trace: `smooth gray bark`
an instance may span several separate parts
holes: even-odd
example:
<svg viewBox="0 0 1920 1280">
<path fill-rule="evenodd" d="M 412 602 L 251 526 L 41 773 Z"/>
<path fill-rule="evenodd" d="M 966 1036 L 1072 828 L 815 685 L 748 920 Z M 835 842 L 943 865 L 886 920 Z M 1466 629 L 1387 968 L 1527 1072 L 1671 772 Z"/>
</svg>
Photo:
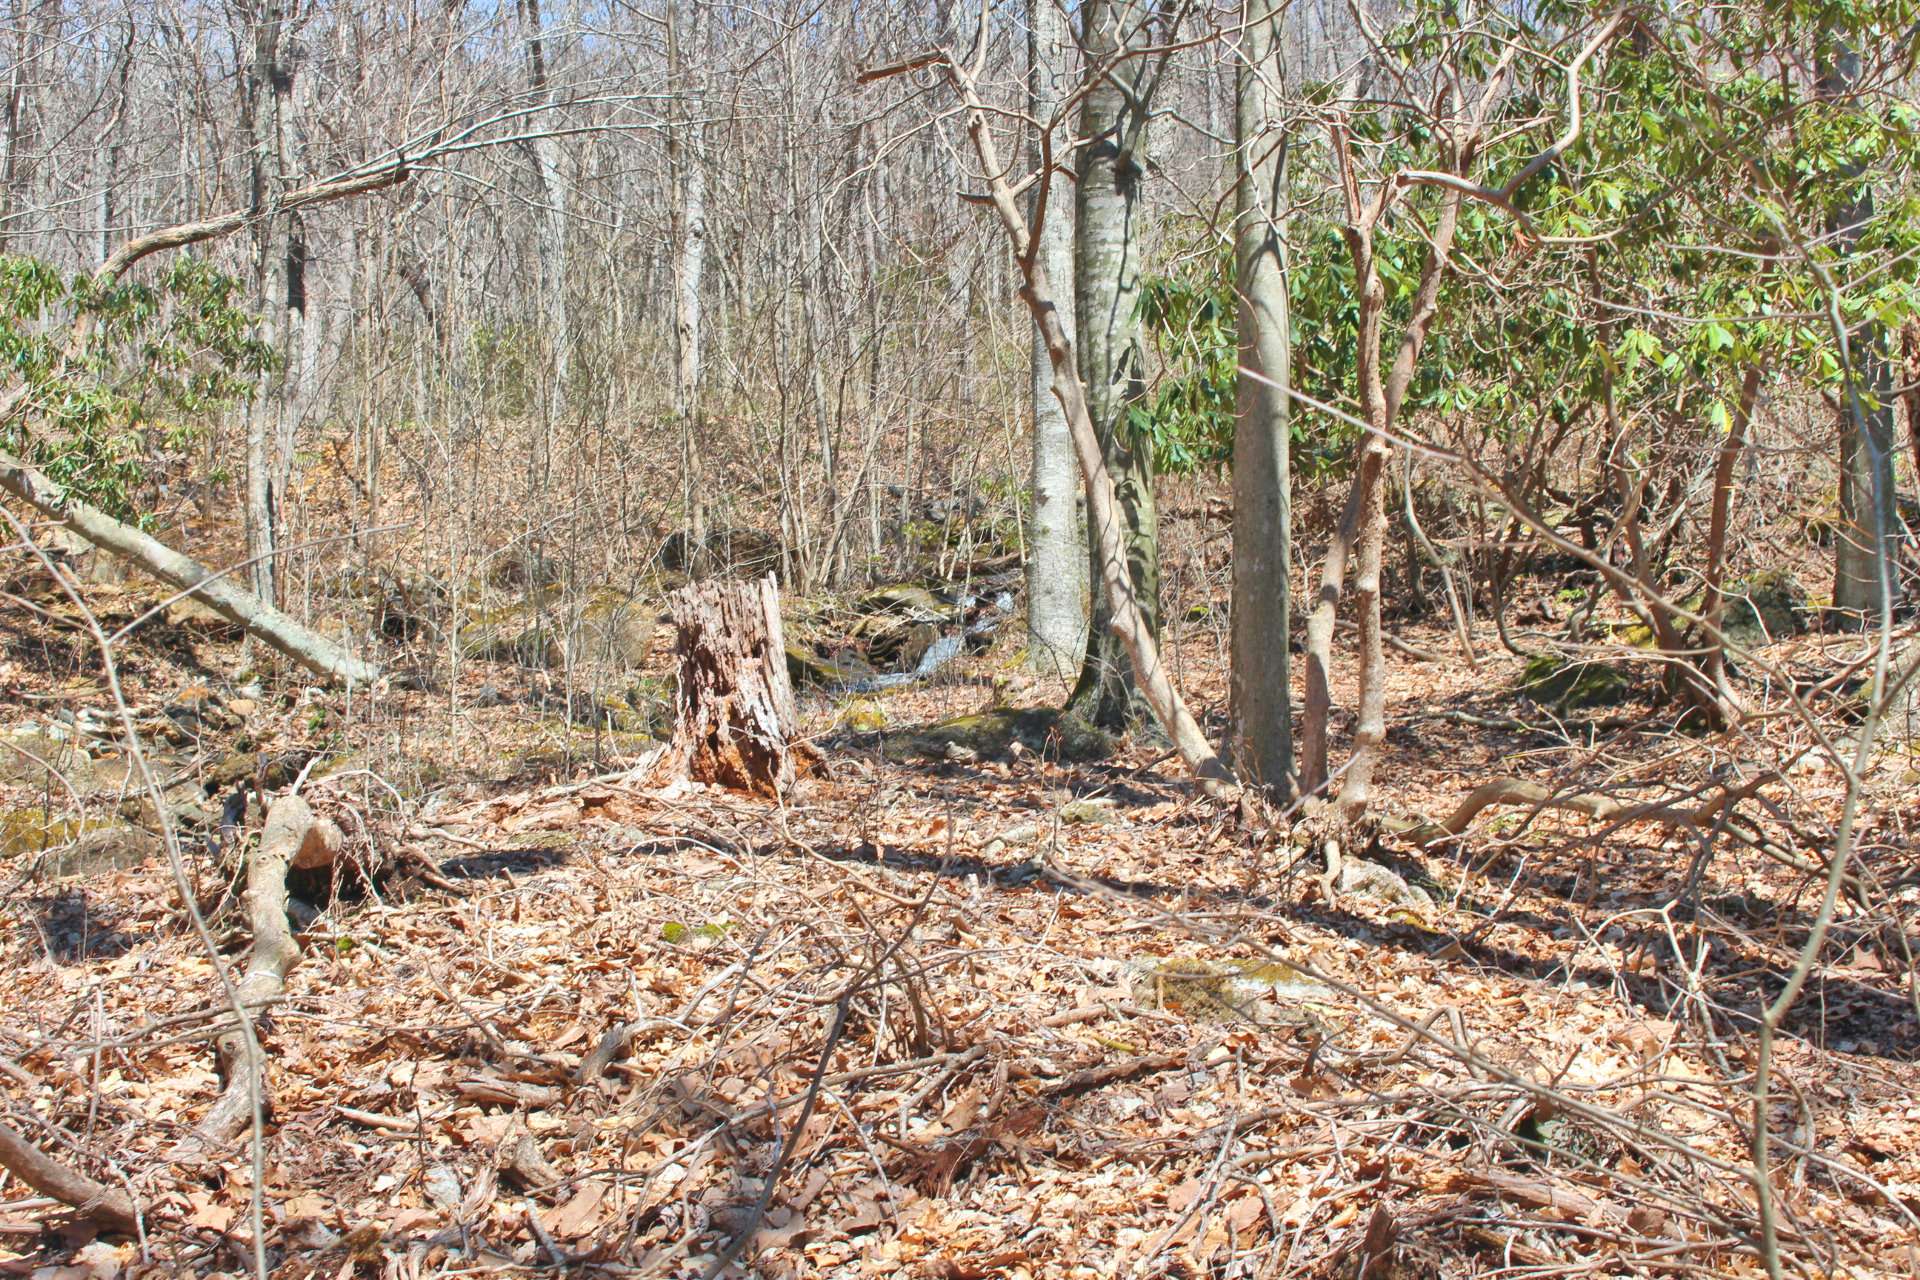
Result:
<svg viewBox="0 0 1920 1280">
<path fill-rule="evenodd" d="M 1030 356 L 1030 394 L 1034 421 L 1030 473 L 1032 516 L 1028 536 L 1028 662 L 1034 670 L 1064 676 L 1072 675 L 1087 643 L 1087 559 L 1083 554 L 1078 515 L 1079 473 L 1065 412 L 1053 392 L 1053 372 L 1043 332 L 1035 325 Z M 1053 122 L 1065 95 L 1072 48 L 1060 0 L 1029 0 L 1030 112 L 1043 130 Z M 1046 180 L 1044 208 L 1033 233 L 1049 279 L 1070 286 L 1072 279 L 1072 184 L 1060 173 L 1051 171 Z M 1071 141 L 1064 130 L 1053 130 L 1036 148 L 1035 164 L 1063 165 Z M 1055 301 L 1068 331 L 1074 327 L 1074 304 L 1067 287 Z"/>
<path fill-rule="evenodd" d="M 1236 99 L 1236 275 L 1239 363 L 1233 457 L 1233 528 L 1231 658 L 1232 749 L 1239 776 L 1277 799 L 1289 799 L 1295 790 L 1290 693 L 1291 547 L 1289 408 L 1290 323 L 1284 253 L 1285 139 L 1277 133 L 1281 6 L 1273 0 L 1246 0 Z"/>
<path fill-rule="evenodd" d="M 997 216 L 1008 236 L 1023 277 L 1022 299 L 1046 338 L 1054 375 L 1054 391 L 1065 410 L 1086 488 L 1090 536 L 1101 550 L 1097 566 L 1112 605 L 1110 624 L 1123 648 L 1147 705 L 1209 794 L 1225 797 L 1236 785 L 1230 768 L 1209 743 L 1161 661 L 1156 635 L 1147 628 L 1125 563 L 1126 553 L 1117 498 L 1080 379 L 1072 343 L 1062 323 L 1043 259 L 1031 252 L 1031 235 L 1007 180 L 978 90 L 967 71 L 947 61 L 948 77 L 962 96 L 966 109 L 966 128 L 984 172 Z"/>
<path fill-rule="evenodd" d="M 175 551 L 142 532 L 77 499 L 22 460 L 0 452 L 0 489 L 23 501 L 99 549 L 128 560 L 204 604 L 235 625 L 318 674 L 342 682 L 368 684 L 381 675 L 379 666 L 355 656 L 232 582 L 229 577 Z"/>
<path fill-rule="evenodd" d="M 1142 343 L 1136 312 L 1141 282 L 1140 226 L 1147 126 L 1145 83 L 1148 5 L 1138 0 L 1091 0 L 1083 6 L 1082 48 L 1091 83 L 1083 98 L 1075 234 L 1076 347 L 1088 406 L 1113 483 L 1133 595 L 1148 633 L 1159 637 L 1159 565 L 1151 444 L 1136 446 L 1127 421 L 1127 409 L 1143 395 Z M 1112 605 L 1097 568 L 1102 551 L 1090 544 L 1096 588 L 1085 662 L 1070 700 L 1072 711 L 1105 728 L 1122 729 L 1146 713 L 1127 654 L 1111 624 Z"/>
<path fill-rule="evenodd" d="M 1840 409 L 1839 492 L 1841 519 L 1836 545 L 1834 609 L 1856 625 L 1875 626 L 1885 609 L 1899 603 L 1898 561 L 1900 525 L 1897 515 L 1894 470 L 1895 407 L 1892 365 L 1885 326 L 1868 322 L 1854 334 L 1850 359 L 1842 360 L 1845 379 Z M 1861 71 L 1857 52 L 1838 44 L 1826 51 L 1819 73 L 1819 91 L 1824 98 L 1843 98 L 1851 94 Z M 1866 190 L 1834 211 L 1828 227 L 1843 252 L 1851 252 L 1874 215 L 1872 192 Z M 1844 181 L 1858 178 L 1860 169 L 1854 165 L 1840 175 Z"/>
</svg>

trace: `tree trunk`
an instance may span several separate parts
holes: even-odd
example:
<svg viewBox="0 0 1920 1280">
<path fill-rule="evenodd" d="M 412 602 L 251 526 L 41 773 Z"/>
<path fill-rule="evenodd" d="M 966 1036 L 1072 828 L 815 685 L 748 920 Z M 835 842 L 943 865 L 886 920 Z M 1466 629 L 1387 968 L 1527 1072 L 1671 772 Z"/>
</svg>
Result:
<svg viewBox="0 0 1920 1280">
<path fill-rule="evenodd" d="M 1067 677 L 1087 645 L 1087 559 L 1082 552 L 1078 513 L 1079 476 L 1066 415 L 1053 391 L 1053 374 L 1044 334 L 1036 323 L 1030 353 L 1030 393 L 1034 421 L 1031 463 L 1032 518 L 1028 535 L 1028 661 L 1035 670 Z M 1053 0 L 1029 0 L 1030 112 L 1041 129 L 1046 129 L 1060 108 L 1071 49 L 1063 13 Z M 1036 204 L 1044 197 L 1044 217 L 1036 218 L 1037 251 L 1045 261 L 1050 280 L 1071 282 L 1073 234 L 1070 182 L 1050 171 L 1036 191 Z M 1035 164 L 1063 164 L 1061 150 L 1071 140 L 1058 134 L 1041 140 Z M 1056 298 L 1065 327 L 1075 324 L 1071 297 Z"/>
<path fill-rule="evenodd" d="M 556 413 L 566 412 L 572 355 L 566 273 L 569 221 L 567 189 L 561 172 L 563 155 L 559 139 L 540 129 L 526 146 L 534 170 L 540 207 L 536 240 L 547 341 L 550 354 L 551 404 Z M 522 18 L 526 31 L 529 89 L 536 101 L 550 102 L 549 53 L 542 31 L 539 0 L 521 0 Z"/>
<path fill-rule="evenodd" d="M 342 682 L 368 684 L 380 677 L 379 666 L 354 656 L 203 565 L 168 548 L 145 533 L 69 496 L 62 488 L 19 459 L 0 452 L 0 488 L 26 502 L 98 548 L 128 560 L 207 605 L 230 622 L 318 674 Z"/>
<path fill-rule="evenodd" d="M 1110 625 L 1126 651 L 1137 687 L 1182 758 L 1211 794 L 1224 795 L 1235 782 L 1232 772 L 1209 743 L 1162 665 L 1157 641 L 1135 597 L 1115 489 L 1079 377 L 1072 342 L 1060 316 L 1044 261 L 1036 252 L 1032 233 L 1022 218 L 991 131 L 987 110 L 969 73 L 950 62 L 945 65 L 950 79 L 963 98 L 967 131 L 986 177 L 996 215 L 1009 239 L 1023 279 L 1021 297 L 1046 338 L 1054 388 L 1067 417 L 1086 490 L 1090 534 L 1102 553 L 1097 567 L 1110 604 Z"/>
<path fill-rule="evenodd" d="M 1911 480 L 1915 489 L 1916 499 L 1920 501 L 1920 318 L 1909 317 L 1903 326 L 1902 340 L 1904 361 L 1902 379 L 1911 457 Z"/>
<path fill-rule="evenodd" d="M 1893 469 L 1894 403 L 1885 327 L 1869 322 L 1858 331 L 1849 359 L 1842 359 L 1843 384 L 1840 415 L 1840 528 L 1836 543 L 1834 610 L 1843 625 L 1872 627 L 1899 600 L 1898 559 L 1899 537 Z M 1852 94 L 1860 70 L 1858 53 L 1835 41 L 1824 51 L 1817 86 L 1822 97 L 1839 98 Z M 1873 215 L 1872 191 L 1864 189 L 1857 198 L 1834 210 L 1828 229 L 1843 253 L 1851 253 Z M 1857 161 L 1841 173 L 1842 180 L 1857 180 L 1862 167 Z"/>
<path fill-rule="evenodd" d="M 1082 99 L 1081 134 L 1085 141 L 1078 168 L 1076 223 L 1075 302 L 1081 381 L 1116 497 L 1133 596 L 1145 628 L 1157 640 L 1159 633 L 1157 518 L 1154 503 L 1151 443 L 1133 439 L 1127 411 L 1144 394 L 1141 337 L 1135 317 L 1140 285 L 1140 215 L 1147 129 L 1144 66 L 1148 7 L 1139 0 L 1092 0 L 1083 7 L 1083 47 L 1089 75 L 1097 77 Z M 1146 710 L 1123 648 L 1112 627 L 1113 603 L 1108 592 L 1097 585 L 1086 657 L 1069 704 L 1073 712 L 1106 729 L 1124 729 Z M 1102 550 L 1090 544 L 1097 584 Z"/>
<path fill-rule="evenodd" d="M 343 844 L 343 834 L 332 820 L 317 817 L 304 799 L 290 794 L 275 801 L 267 815 L 260 841 L 248 861 L 244 905 L 253 941 L 246 970 L 236 987 L 241 1005 L 251 1014 L 282 995 L 286 973 L 300 954 L 288 919 L 286 875 L 291 868 L 311 869 L 334 863 Z M 216 1039 L 217 1064 L 224 1087 L 219 1098 L 177 1151 L 176 1158 L 212 1157 L 251 1125 L 258 1109 L 263 1115 L 267 1106 L 267 1086 L 263 1061 L 255 1062 L 245 1026 L 233 1026 Z"/>
<path fill-rule="evenodd" d="M 122 1190 L 108 1187 L 54 1159 L 6 1123 L 0 1123 L 0 1165 L 22 1183 L 79 1211 L 81 1215 L 114 1232 L 132 1235 L 139 1229 L 139 1212 Z"/>
<path fill-rule="evenodd" d="M 1763 372 L 1756 364 L 1746 371 L 1729 429 L 1718 453 L 1713 481 L 1701 613 L 1709 625 L 1703 638 L 1705 679 L 1712 688 L 1720 727 L 1740 713 L 1740 702 L 1726 678 L 1724 637 L 1721 632 L 1725 611 L 1724 587 L 1728 557 L 1727 548 L 1734 483 L 1739 460 L 1744 453 Z"/>
<path fill-rule="evenodd" d="M 1290 339 L 1283 219 L 1286 207 L 1285 140 L 1277 132 L 1281 6 L 1273 0 L 1245 0 L 1244 62 L 1238 69 L 1236 120 L 1236 270 L 1240 362 L 1232 476 L 1234 504 L 1231 633 L 1231 694 L 1234 760 L 1243 779 L 1283 801 L 1294 789 L 1290 694 L 1291 534 L 1289 436 Z"/>
<path fill-rule="evenodd" d="M 667 132 L 672 222 L 676 244 L 674 263 L 675 311 L 675 415 L 680 425 L 684 528 L 691 546 L 701 545 L 705 536 L 700 386 L 702 370 L 702 284 L 707 244 L 704 98 L 691 84 L 687 48 L 691 45 L 696 60 L 704 60 L 706 49 L 700 0 L 673 0 L 667 11 L 667 42 L 670 84 L 688 86 L 675 103 L 676 120 Z"/>
<path fill-rule="evenodd" d="M 756 583 L 720 578 L 688 586 L 673 596 L 670 604 L 678 632 L 679 682 L 671 759 L 679 771 L 699 781 L 776 797 L 819 764 L 819 752 L 799 735 L 799 718 L 788 674 L 775 578 L 770 574 Z"/>
<path fill-rule="evenodd" d="M 281 418 L 286 408 L 286 363 L 289 332 L 289 278 L 290 231 L 285 217 L 263 216 L 255 226 L 256 282 L 261 302 L 261 336 L 281 364 L 263 377 L 248 407 L 246 427 L 246 486 L 244 516 L 250 579 L 255 597 L 268 604 L 278 604 L 278 557 L 275 444 L 282 434 Z M 283 193 L 284 152 L 282 148 L 285 108 L 292 80 L 284 59 L 285 15 L 282 0 L 263 0 L 252 22 L 253 60 L 244 86 L 243 124 L 250 136 L 250 208 L 257 216 L 274 207 Z"/>
<path fill-rule="evenodd" d="M 1347 560 L 1356 535 L 1361 511 L 1362 488 L 1358 477 L 1351 483 L 1341 518 L 1332 537 L 1323 563 L 1319 588 L 1307 620 L 1305 642 L 1306 684 L 1303 710 L 1300 788 L 1302 795 L 1315 795 L 1327 784 L 1330 774 L 1329 725 L 1331 706 L 1332 643 L 1336 629 L 1338 606 L 1344 583 Z"/>
<path fill-rule="evenodd" d="M 22 214 L 21 206 L 30 187 L 33 168 L 32 151 L 37 142 L 33 90 L 47 75 L 39 65 L 39 56 L 46 44 L 36 6 L 25 0 L 15 0 L 10 9 L 12 46 L 4 100 L 0 107 L 0 250 L 16 252 L 12 241 L 27 234 L 28 229 L 12 225 Z"/>
</svg>

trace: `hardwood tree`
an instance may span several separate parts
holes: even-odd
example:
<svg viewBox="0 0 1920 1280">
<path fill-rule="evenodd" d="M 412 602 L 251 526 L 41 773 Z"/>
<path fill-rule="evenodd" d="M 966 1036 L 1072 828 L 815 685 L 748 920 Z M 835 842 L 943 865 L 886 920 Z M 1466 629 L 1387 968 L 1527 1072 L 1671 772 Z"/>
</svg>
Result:
<svg viewBox="0 0 1920 1280">
<path fill-rule="evenodd" d="M 1839 485 L 1840 527 L 1835 545 L 1834 611 L 1853 626 L 1874 626 L 1900 602 L 1899 566 L 1900 524 L 1895 505 L 1894 444 L 1895 399 L 1887 324 L 1872 316 L 1850 334 L 1841 334 L 1843 382 L 1839 399 Z M 1864 158 L 1847 162 L 1835 176 L 1850 189 L 1834 203 L 1825 231 L 1844 259 L 1854 254 L 1875 214 L 1872 187 L 1860 181 L 1869 167 Z M 1856 94 L 1862 61 L 1846 35 L 1830 29 L 1821 30 L 1816 91 L 1820 99 L 1845 104 Z"/>
<path fill-rule="evenodd" d="M 1280 131 L 1282 6 L 1270 0 L 1245 0 L 1235 100 L 1235 277 L 1238 311 L 1237 413 L 1233 443 L 1233 565 L 1230 669 L 1234 760 L 1243 779 L 1280 799 L 1289 799 L 1295 787 L 1292 744 L 1290 634 L 1291 610 L 1290 335 L 1285 252 L 1286 138 Z"/>
<path fill-rule="evenodd" d="M 1074 315 L 1079 375 L 1113 486 L 1126 550 L 1125 562 L 1143 627 L 1155 638 L 1159 636 L 1159 549 L 1152 446 L 1138 435 L 1129 414 L 1144 395 L 1144 355 L 1138 318 L 1149 116 L 1152 7 L 1143 0 L 1092 0 L 1081 8 L 1081 41 L 1087 81 L 1081 97 L 1074 233 Z M 1104 551 L 1090 541 L 1096 584 L 1086 655 L 1068 705 L 1072 712 L 1103 728 L 1120 729 L 1139 719 L 1146 708 L 1112 623 L 1115 606 L 1098 570 Z"/>
<path fill-rule="evenodd" d="M 1087 646 L 1087 563 L 1078 507 L 1079 477 L 1065 413 L 1052 391 L 1053 375 L 1044 335 L 1036 324 L 1028 363 L 1033 430 L 1028 481 L 1031 499 L 1027 568 L 1028 660 L 1033 669 L 1058 676 L 1074 675 Z M 1076 326 L 1071 290 L 1074 236 L 1066 138 L 1061 127 L 1072 48 L 1065 14 L 1058 0 L 1028 0 L 1029 111 L 1037 132 L 1032 162 L 1040 175 L 1032 201 L 1041 208 L 1035 231 L 1050 279 L 1060 283 L 1055 303 L 1069 332 Z"/>
</svg>

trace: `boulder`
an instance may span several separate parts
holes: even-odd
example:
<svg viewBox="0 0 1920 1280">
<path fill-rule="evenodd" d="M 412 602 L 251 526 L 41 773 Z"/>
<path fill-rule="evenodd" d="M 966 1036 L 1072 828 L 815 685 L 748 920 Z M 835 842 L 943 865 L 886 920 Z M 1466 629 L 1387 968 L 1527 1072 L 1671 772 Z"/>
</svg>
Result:
<svg viewBox="0 0 1920 1280">
<path fill-rule="evenodd" d="M 886 744 L 885 753 L 896 759 L 926 758 L 952 760 L 996 759 L 1010 756 L 1016 743 L 1026 752 L 1072 761 L 1088 761 L 1106 758 L 1114 750 L 1113 738 L 1079 718 L 1051 708 L 1000 709 L 953 718 L 904 735 Z"/>
<path fill-rule="evenodd" d="M 0 782 L 25 785 L 37 791 L 49 791 L 63 796 L 69 784 L 77 793 L 84 794 L 93 788 L 95 780 L 94 762 L 88 752 L 80 746 L 71 732 L 33 726 L 23 726 L 0 741 Z"/>
<path fill-rule="evenodd" d="M 16 860 L 22 868 L 28 864 L 22 860 L 44 857 L 39 874 L 48 877 L 77 876 L 138 865 L 161 850 L 159 838 L 143 828 L 127 824 L 91 825 L 70 817 L 54 817 L 39 809 L 24 808 L 0 812 L 0 859 Z"/>
<path fill-rule="evenodd" d="M 1809 606 L 1809 596 L 1793 576 L 1784 570 L 1769 570 L 1752 575 L 1728 587 L 1722 630 L 1734 644 L 1747 649 L 1758 648 L 1801 633 L 1806 629 Z"/>
<path fill-rule="evenodd" d="M 658 610 L 641 597 L 610 589 L 603 589 L 592 597 L 581 611 L 574 633 L 575 660 L 633 671 L 643 665 L 650 652 L 658 630 Z"/>
<path fill-rule="evenodd" d="M 1631 692 L 1631 683 L 1626 674 L 1610 664 L 1593 660 L 1570 660 L 1551 654 L 1539 654 L 1527 662 L 1521 682 L 1521 691 L 1543 705 L 1552 706 L 1564 712 L 1617 704 L 1625 700 Z"/>
</svg>

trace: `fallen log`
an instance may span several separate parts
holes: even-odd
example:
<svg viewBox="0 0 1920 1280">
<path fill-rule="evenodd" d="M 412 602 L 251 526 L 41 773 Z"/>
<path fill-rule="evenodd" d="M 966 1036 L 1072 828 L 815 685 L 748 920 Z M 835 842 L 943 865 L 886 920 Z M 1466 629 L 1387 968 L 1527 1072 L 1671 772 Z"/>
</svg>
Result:
<svg viewBox="0 0 1920 1280">
<path fill-rule="evenodd" d="M 269 809 L 261 839 L 249 863 L 244 904 L 254 942 L 238 991 L 242 1005 L 249 1008 L 276 1000 L 283 992 L 285 975 L 300 953 L 287 917 L 287 875 L 289 868 L 323 866 L 338 856 L 344 837 L 333 821 L 317 817 L 304 799 L 291 795 L 277 799 Z M 256 1095 L 264 1112 L 267 1102 L 263 1060 L 256 1063 L 249 1054 L 247 1030 L 237 1024 L 216 1039 L 216 1053 L 224 1091 L 200 1123 L 174 1154 L 178 1160 L 214 1154 L 251 1125 Z"/>
<path fill-rule="evenodd" d="M 234 583 L 228 577 L 168 547 L 132 525 L 122 522 L 81 500 L 19 458 L 0 451 L 0 489 L 21 500 L 102 551 L 132 562 L 159 580 L 180 589 L 250 635 L 325 678 L 349 684 L 369 684 L 380 677 L 380 667 L 354 655 Z"/>
<path fill-rule="evenodd" d="M 28 1186 L 75 1209 L 82 1216 L 115 1233 L 130 1234 L 137 1230 L 139 1216 L 131 1200 L 122 1192 L 108 1187 L 52 1158 L 9 1125 L 0 1122 L 0 1165 Z"/>
</svg>

